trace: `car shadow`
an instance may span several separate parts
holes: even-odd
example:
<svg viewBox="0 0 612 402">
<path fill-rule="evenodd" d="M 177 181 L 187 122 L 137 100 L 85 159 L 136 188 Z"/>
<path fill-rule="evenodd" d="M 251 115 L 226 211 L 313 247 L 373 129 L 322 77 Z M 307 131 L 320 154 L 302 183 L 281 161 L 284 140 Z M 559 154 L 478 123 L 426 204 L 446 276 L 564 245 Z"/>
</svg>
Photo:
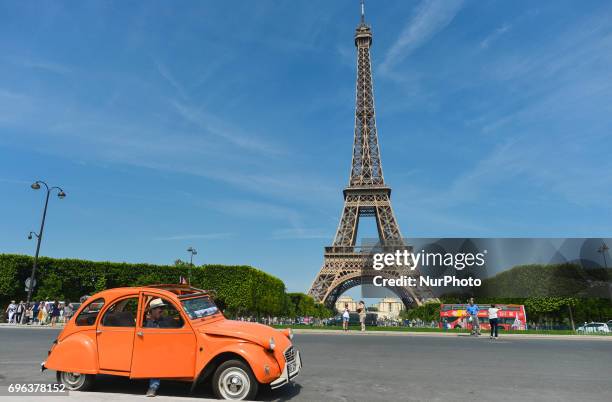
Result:
<svg viewBox="0 0 612 402">
<path fill-rule="evenodd" d="M 98 392 L 105 393 L 117 393 L 133 395 L 145 395 L 148 388 L 148 380 L 135 380 L 124 377 L 105 375 L 97 375 L 94 387 L 90 392 L 94 393 Z M 216 399 L 209 381 L 199 384 L 191 393 L 191 383 L 168 380 L 162 380 L 158 393 L 159 396 L 182 397 L 195 397 Z M 261 386 L 257 398 L 258 401 L 285 401 L 290 400 L 301 392 L 301 387 L 299 384 L 291 383 L 272 391 L 268 386 Z"/>
<path fill-rule="evenodd" d="M 256 400 L 263 401 L 288 401 L 297 396 L 301 392 L 302 386 L 298 383 L 290 383 L 282 387 L 273 390 L 268 386 L 261 387 Z"/>
</svg>

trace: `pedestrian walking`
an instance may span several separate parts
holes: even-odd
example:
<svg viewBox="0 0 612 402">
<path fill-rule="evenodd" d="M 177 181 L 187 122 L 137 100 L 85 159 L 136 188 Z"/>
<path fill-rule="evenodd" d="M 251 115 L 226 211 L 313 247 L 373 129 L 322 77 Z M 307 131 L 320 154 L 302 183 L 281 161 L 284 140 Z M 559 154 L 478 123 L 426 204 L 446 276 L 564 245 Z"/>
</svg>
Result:
<svg viewBox="0 0 612 402">
<path fill-rule="evenodd" d="M 343 329 L 346 333 L 348 331 L 348 327 L 350 316 L 348 305 L 348 303 L 345 303 L 345 307 L 342 316 L 342 321 Z"/>
<path fill-rule="evenodd" d="M 17 309 L 17 305 L 15 304 L 15 300 L 12 300 L 5 312 L 8 316 L 8 323 L 10 324 L 14 324 L 15 322 L 15 316 Z"/>
<path fill-rule="evenodd" d="M 367 313 L 365 304 L 363 300 L 361 300 L 358 305 L 357 311 L 359 315 L 359 318 L 362 332 L 366 330 L 366 326 L 365 322 Z"/>
<path fill-rule="evenodd" d="M 473 297 L 469 299 L 469 303 L 467 307 L 468 321 L 472 324 L 471 329 L 471 335 L 481 336 L 480 325 L 478 317 L 479 307 L 474 303 L 474 299 Z"/>
<path fill-rule="evenodd" d="M 491 304 L 490 308 L 488 309 L 488 313 L 490 328 L 490 339 L 497 339 L 498 337 L 498 314 L 499 308 L 496 307 L 495 304 Z"/>
</svg>

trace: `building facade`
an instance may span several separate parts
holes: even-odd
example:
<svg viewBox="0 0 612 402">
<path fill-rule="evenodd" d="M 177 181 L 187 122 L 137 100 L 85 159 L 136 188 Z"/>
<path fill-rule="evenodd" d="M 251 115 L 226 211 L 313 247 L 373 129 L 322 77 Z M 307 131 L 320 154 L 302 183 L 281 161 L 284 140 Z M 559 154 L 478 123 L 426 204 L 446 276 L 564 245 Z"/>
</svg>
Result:
<svg viewBox="0 0 612 402">
<path fill-rule="evenodd" d="M 405 307 L 401 299 L 388 297 L 381 299 L 377 305 L 378 309 L 378 319 L 383 319 L 398 320 L 401 312 Z"/>
</svg>

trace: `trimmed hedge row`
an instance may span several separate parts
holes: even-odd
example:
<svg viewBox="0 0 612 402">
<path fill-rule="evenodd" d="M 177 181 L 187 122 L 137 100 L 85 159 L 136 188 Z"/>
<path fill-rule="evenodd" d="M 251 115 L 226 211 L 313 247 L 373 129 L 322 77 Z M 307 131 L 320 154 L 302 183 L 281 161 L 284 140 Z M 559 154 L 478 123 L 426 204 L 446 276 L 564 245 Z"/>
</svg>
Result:
<svg viewBox="0 0 612 402">
<path fill-rule="evenodd" d="M 172 266 L 168 265 L 136 264 L 109 262 L 98 262 L 74 259 L 59 259 L 40 257 L 36 274 L 37 284 L 33 294 L 33 300 L 58 300 L 78 301 L 83 294 L 92 294 L 103 289 L 126 286 L 135 286 L 160 283 L 179 283 L 180 276 L 187 277 L 189 266 L 182 264 Z M 290 309 L 291 300 L 285 291 L 285 285 L 281 280 L 262 271 L 249 266 L 202 265 L 192 267 L 191 282 L 193 286 L 216 291 L 216 302 L 230 315 L 281 315 Z M 25 300 L 27 295 L 24 284 L 26 278 L 30 276 L 34 257 L 22 255 L 0 254 L 0 304 L 5 305 L 12 299 Z"/>
</svg>

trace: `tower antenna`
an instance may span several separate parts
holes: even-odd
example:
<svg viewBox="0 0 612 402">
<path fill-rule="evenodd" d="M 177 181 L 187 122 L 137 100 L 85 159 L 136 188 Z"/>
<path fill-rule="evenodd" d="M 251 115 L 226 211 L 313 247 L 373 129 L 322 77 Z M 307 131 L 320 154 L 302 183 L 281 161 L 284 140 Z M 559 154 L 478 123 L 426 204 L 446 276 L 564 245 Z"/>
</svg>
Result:
<svg viewBox="0 0 612 402">
<path fill-rule="evenodd" d="M 364 23 L 365 21 L 365 4 L 364 0 L 361 0 L 361 22 Z"/>
</svg>

